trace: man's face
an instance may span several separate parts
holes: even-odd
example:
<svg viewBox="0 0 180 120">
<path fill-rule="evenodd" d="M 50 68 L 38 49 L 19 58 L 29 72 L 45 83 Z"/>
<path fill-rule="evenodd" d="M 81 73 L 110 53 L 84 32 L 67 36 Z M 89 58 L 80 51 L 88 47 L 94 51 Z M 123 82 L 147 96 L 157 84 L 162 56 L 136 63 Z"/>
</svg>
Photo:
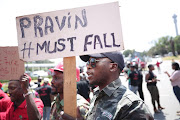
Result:
<svg viewBox="0 0 180 120">
<path fill-rule="evenodd" d="M 132 67 L 131 65 L 130 70 L 133 71 L 134 71 L 135 67 Z"/>
<path fill-rule="evenodd" d="M 9 91 L 10 98 L 12 102 L 18 101 L 19 99 L 23 97 L 23 91 L 20 85 L 20 82 L 19 81 L 11 80 L 13 81 L 9 81 L 8 89 Z"/>
<path fill-rule="evenodd" d="M 152 65 L 151 70 L 154 70 L 154 66 L 153 67 Z"/>
<path fill-rule="evenodd" d="M 90 62 L 90 64 L 87 64 L 87 71 L 88 77 L 90 84 L 95 85 L 100 85 L 98 86 L 105 85 L 106 83 L 106 82 L 108 79 L 110 75 L 109 72 L 110 74 L 109 70 L 110 72 L 110 67 L 109 63 L 110 65 L 112 61 L 110 59 L 106 58 L 94 58 L 97 60 L 95 64 L 95 67 L 92 67 Z M 92 59 L 92 57 L 88 60 L 91 61 L 90 59 Z"/>
<path fill-rule="evenodd" d="M 176 68 L 173 64 L 172 67 L 173 70 Z"/>
<path fill-rule="evenodd" d="M 52 91 L 51 89 L 52 93 L 52 94 L 56 94 L 59 93 L 63 94 L 63 73 L 58 71 L 54 71 L 52 75 L 53 78 L 52 79 L 51 83 Z"/>
<path fill-rule="evenodd" d="M 42 80 L 43 79 L 38 79 L 38 82 L 41 82 Z"/>
</svg>

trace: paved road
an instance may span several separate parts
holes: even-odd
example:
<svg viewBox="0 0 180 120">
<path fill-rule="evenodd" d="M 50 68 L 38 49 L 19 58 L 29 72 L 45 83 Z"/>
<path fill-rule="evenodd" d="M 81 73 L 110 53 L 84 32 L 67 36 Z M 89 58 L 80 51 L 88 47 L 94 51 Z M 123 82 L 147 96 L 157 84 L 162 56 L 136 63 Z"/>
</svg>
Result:
<svg viewBox="0 0 180 120">
<path fill-rule="evenodd" d="M 164 61 L 162 62 L 164 63 L 160 64 L 161 70 L 160 74 L 155 66 L 155 68 L 154 72 L 157 76 L 157 78 L 161 80 L 161 81 L 157 83 L 158 89 L 159 89 L 160 97 L 160 101 L 162 106 L 166 109 L 162 110 L 162 112 L 154 114 L 153 107 L 151 101 L 151 97 L 149 92 L 146 86 L 146 84 L 143 80 L 143 90 L 145 98 L 145 102 L 148 106 L 150 110 L 153 115 L 155 120 L 180 120 L 180 116 L 178 116 L 176 115 L 176 111 L 180 110 L 180 105 L 173 92 L 171 84 L 168 77 L 167 76 L 164 72 L 164 71 L 168 71 L 170 74 L 174 71 L 171 68 L 171 61 Z M 129 86 L 128 85 L 124 76 L 120 76 L 120 78 L 122 82 L 125 86 Z M 148 72 L 146 71 L 143 73 L 145 77 L 145 74 Z"/>
</svg>

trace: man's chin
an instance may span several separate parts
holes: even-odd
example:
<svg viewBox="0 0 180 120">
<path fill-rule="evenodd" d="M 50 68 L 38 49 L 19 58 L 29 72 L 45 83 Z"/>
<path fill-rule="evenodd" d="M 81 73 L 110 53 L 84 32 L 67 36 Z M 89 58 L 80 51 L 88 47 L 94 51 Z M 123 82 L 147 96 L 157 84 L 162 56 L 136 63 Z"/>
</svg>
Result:
<svg viewBox="0 0 180 120">
<path fill-rule="evenodd" d="M 95 82 L 93 80 L 89 80 L 89 84 L 91 85 L 95 85 Z"/>
<path fill-rule="evenodd" d="M 14 102 L 15 102 L 15 101 L 14 97 L 10 97 L 11 101 Z"/>
</svg>

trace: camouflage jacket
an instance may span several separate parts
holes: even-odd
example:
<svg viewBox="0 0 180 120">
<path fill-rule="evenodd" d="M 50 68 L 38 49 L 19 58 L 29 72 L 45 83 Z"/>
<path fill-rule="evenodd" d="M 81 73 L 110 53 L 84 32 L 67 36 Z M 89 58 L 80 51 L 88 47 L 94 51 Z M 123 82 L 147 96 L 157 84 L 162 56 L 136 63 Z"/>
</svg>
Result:
<svg viewBox="0 0 180 120">
<path fill-rule="evenodd" d="M 64 101 L 62 100 L 60 100 L 59 93 L 55 98 L 53 102 L 52 103 L 51 109 L 50 120 L 59 120 L 60 116 L 61 116 L 60 113 L 60 112 L 64 110 Z M 84 98 L 81 96 L 81 95 L 77 94 L 77 105 L 79 108 L 81 116 L 85 119 L 86 119 L 86 115 L 88 111 L 89 106 L 89 102 Z"/>
<path fill-rule="evenodd" d="M 150 112 L 145 104 L 140 98 L 125 87 L 122 85 L 120 79 L 117 79 L 108 85 L 100 91 L 98 87 L 96 88 L 94 92 L 94 96 L 91 102 L 88 114 L 87 115 L 87 120 L 153 120 L 153 118 Z"/>
</svg>

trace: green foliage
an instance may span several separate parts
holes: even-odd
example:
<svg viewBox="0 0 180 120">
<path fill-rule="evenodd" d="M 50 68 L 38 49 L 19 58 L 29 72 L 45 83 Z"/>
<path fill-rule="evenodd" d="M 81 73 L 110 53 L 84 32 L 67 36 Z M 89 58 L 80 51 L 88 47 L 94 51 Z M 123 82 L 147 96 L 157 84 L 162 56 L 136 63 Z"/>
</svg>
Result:
<svg viewBox="0 0 180 120">
<path fill-rule="evenodd" d="M 152 48 L 148 49 L 150 50 L 146 53 L 150 56 L 160 55 L 165 56 L 163 55 L 170 53 L 168 52 L 173 52 L 173 46 L 172 48 L 173 42 L 175 47 L 174 46 L 175 51 L 177 51 L 179 55 L 180 53 L 180 36 L 178 36 L 174 38 L 173 38 L 169 36 L 164 36 L 166 37 L 162 37 L 158 39 L 155 43 L 155 44 Z"/>
<path fill-rule="evenodd" d="M 54 62 L 47 60 L 38 60 L 40 61 L 26 62 L 29 64 L 35 63 L 39 64 L 50 63 L 54 63 Z"/>
<path fill-rule="evenodd" d="M 168 53 L 169 50 L 170 52 L 170 47 L 169 36 L 165 36 L 167 37 L 163 37 L 159 38 L 158 42 L 155 44 L 155 49 L 156 51 L 155 52 L 160 55 L 163 55 Z"/>
<path fill-rule="evenodd" d="M 147 56 L 147 52 L 146 51 L 140 52 L 138 52 L 134 50 L 128 50 L 130 49 L 126 50 L 123 52 L 123 54 L 125 57 L 129 57 L 129 54 L 131 58 L 134 58 L 135 56 L 136 55 L 141 58 L 142 61 L 144 61 L 144 58 L 142 57 Z"/>
<path fill-rule="evenodd" d="M 0 80 L 1 83 L 6 83 L 10 80 Z"/>
<path fill-rule="evenodd" d="M 2 87 L 4 92 L 7 93 L 8 89 L 8 81 L 7 83 L 2 86 L 4 87 Z"/>
<path fill-rule="evenodd" d="M 124 54 L 126 58 L 127 57 L 131 54 L 132 54 L 132 50 L 126 50 L 123 52 L 123 56 Z"/>
<path fill-rule="evenodd" d="M 37 80 L 39 78 L 37 77 L 32 77 L 31 76 L 32 80 Z M 47 78 L 52 79 L 52 76 L 50 75 L 48 75 Z M 42 77 L 43 79 L 45 78 L 43 77 Z"/>
<path fill-rule="evenodd" d="M 140 55 L 143 56 L 147 56 L 147 52 L 145 51 L 143 51 L 143 53 L 142 51 Z"/>
<path fill-rule="evenodd" d="M 177 51 L 179 55 L 180 53 L 180 36 L 176 36 L 174 39 L 175 49 L 175 51 Z"/>
<path fill-rule="evenodd" d="M 133 49 L 134 50 L 128 50 L 130 49 L 126 50 L 123 52 L 123 56 L 124 54 L 126 58 L 127 57 L 130 55 L 133 57 L 134 57 L 134 53 L 137 52 Z"/>
</svg>

